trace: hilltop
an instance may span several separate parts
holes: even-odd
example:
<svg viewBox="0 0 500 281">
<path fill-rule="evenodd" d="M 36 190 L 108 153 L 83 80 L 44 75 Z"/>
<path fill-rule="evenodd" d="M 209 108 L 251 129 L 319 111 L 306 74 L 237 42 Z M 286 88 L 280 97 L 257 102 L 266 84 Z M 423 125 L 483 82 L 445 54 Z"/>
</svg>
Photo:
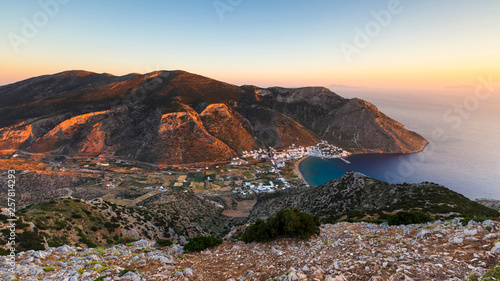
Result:
<svg viewBox="0 0 500 281">
<path fill-rule="evenodd" d="M 308 188 L 296 188 L 277 192 L 270 194 L 263 194 L 259 196 L 251 214 L 253 218 L 266 218 L 271 216 L 281 209 L 288 208 L 297 208 L 308 213 L 320 216 L 326 221 L 335 221 L 340 219 L 361 220 L 369 220 L 386 219 L 387 215 L 399 210 L 414 209 L 419 209 L 436 216 L 445 218 L 457 215 L 468 215 L 474 217 L 498 218 L 499 213 L 443 186 L 434 183 L 426 182 L 414 184 L 391 184 L 371 178 L 356 172 L 347 172 L 344 176 L 319 186 Z"/>
</svg>

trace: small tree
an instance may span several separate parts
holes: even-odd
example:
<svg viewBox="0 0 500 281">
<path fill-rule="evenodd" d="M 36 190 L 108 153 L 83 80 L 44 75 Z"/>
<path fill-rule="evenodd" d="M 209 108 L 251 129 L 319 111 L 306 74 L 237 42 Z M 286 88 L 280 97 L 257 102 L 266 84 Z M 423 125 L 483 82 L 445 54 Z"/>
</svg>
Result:
<svg viewBox="0 0 500 281">
<path fill-rule="evenodd" d="M 215 247 L 223 242 L 223 240 L 219 238 L 211 236 L 198 236 L 196 237 L 195 237 L 185 245 L 183 249 L 188 252 L 200 252 L 208 248 L 211 248 Z"/>
<path fill-rule="evenodd" d="M 284 209 L 279 211 L 276 215 L 270 218 L 265 223 L 263 220 L 259 219 L 254 223 L 250 225 L 242 236 L 241 239 L 246 242 L 265 242 L 280 237 L 288 237 L 304 239 L 308 239 L 312 236 L 319 233 L 319 217 L 302 212 L 297 209 L 289 210 L 291 209 Z"/>
<path fill-rule="evenodd" d="M 158 244 L 161 246 L 165 246 L 168 247 L 173 245 L 172 241 L 168 239 L 157 239 L 156 242 Z"/>
<path fill-rule="evenodd" d="M 393 215 L 388 218 L 388 224 L 391 225 L 404 225 L 421 223 L 425 223 L 431 221 L 432 221 L 432 219 L 430 215 L 419 210 L 412 210 L 408 211 L 401 211 Z"/>
</svg>

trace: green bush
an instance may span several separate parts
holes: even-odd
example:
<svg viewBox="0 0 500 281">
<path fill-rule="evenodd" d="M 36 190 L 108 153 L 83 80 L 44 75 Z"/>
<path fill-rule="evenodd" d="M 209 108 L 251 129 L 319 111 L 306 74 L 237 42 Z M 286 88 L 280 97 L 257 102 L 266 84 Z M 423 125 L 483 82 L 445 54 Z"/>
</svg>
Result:
<svg viewBox="0 0 500 281">
<path fill-rule="evenodd" d="M 125 275 L 126 273 L 131 272 L 135 272 L 135 270 L 133 269 L 123 269 L 123 271 L 122 269 L 118 275 L 118 277 L 121 277 Z"/>
<path fill-rule="evenodd" d="M 119 244 L 124 244 L 124 245 L 138 241 L 138 240 L 133 238 L 127 237 L 119 238 L 118 240 L 117 236 L 113 237 L 116 238 L 118 245 Z"/>
<path fill-rule="evenodd" d="M 459 216 L 464 218 L 460 221 L 463 226 L 467 226 L 467 225 L 471 220 L 477 222 L 482 222 L 488 218 L 486 217 L 480 217 L 469 214 L 462 214 Z"/>
<path fill-rule="evenodd" d="M 83 217 L 81 213 L 75 212 L 73 212 L 71 216 L 73 218 L 77 219 L 81 219 Z"/>
<path fill-rule="evenodd" d="M 104 227 L 105 227 L 112 230 L 118 228 L 120 225 L 116 223 L 106 222 L 104 223 Z"/>
<path fill-rule="evenodd" d="M 489 270 L 482 276 L 481 276 L 475 272 L 467 276 L 466 280 L 469 281 L 487 281 L 500 280 L 500 263 L 494 267 Z"/>
<path fill-rule="evenodd" d="M 42 269 L 46 272 L 54 271 L 56 268 L 52 266 L 46 266 L 42 268 Z"/>
<path fill-rule="evenodd" d="M 389 216 L 388 220 L 388 224 L 391 225 L 405 225 L 412 224 L 425 223 L 433 220 L 432 219 L 431 216 L 419 210 L 412 210 L 408 211 L 401 211 L 393 215 Z"/>
<path fill-rule="evenodd" d="M 260 242 L 265 242 L 280 237 L 288 237 L 304 239 L 308 239 L 312 236 L 320 233 L 319 224 L 320 226 L 319 217 L 302 212 L 297 209 L 289 210 L 291 209 L 285 209 L 279 211 L 276 215 L 270 218 L 266 222 L 260 219 L 259 219 L 248 227 L 243 235 L 242 234 L 241 240 L 248 243 L 253 241 Z"/>
<path fill-rule="evenodd" d="M 199 236 L 195 237 L 185 245 L 183 249 L 188 252 L 199 252 L 204 250 L 208 248 L 212 248 L 222 243 L 222 239 L 211 236 Z"/>
<path fill-rule="evenodd" d="M 0 248 L 0 256 L 6 256 L 10 254 L 10 251 L 3 248 Z"/>
<path fill-rule="evenodd" d="M 482 276 L 481 280 L 488 281 L 496 280 L 500 280 L 500 264 L 497 264 L 496 266 L 489 270 Z"/>
<path fill-rule="evenodd" d="M 166 247 L 173 245 L 172 241 L 168 239 L 158 239 L 157 238 L 156 243 L 162 246 L 168 246 Z"/>
<path fill-rule="evenodd" d="M 18 251 L 39 250 L 43 250 L 45 249 L 43 237 L 40 235 L 37 229 L 36 228 L 34 232 L 29 231 L 25 231 L 18 235 L 18 238 L 16 242 L 19 241 L 17 248 Z"/>
<path fill-rule="evenodd" d="M 67 235 L 63 235 L 60 237 L 54 235 L 48 239 L 47 240 L 49 247 L 57 247 L 65 245 L 70 244 L 69 240 Z"/>
<path fill-rule="evenodd" d="M 86 236 L 82 231 L 78 231 L 78 234 L 76 234 L 80 237 L 79 242 L 81 242 L 87 245 L 87 247 L 92 248 L 94 248 L 98 246 L 89 239 Z"/>
</svg>

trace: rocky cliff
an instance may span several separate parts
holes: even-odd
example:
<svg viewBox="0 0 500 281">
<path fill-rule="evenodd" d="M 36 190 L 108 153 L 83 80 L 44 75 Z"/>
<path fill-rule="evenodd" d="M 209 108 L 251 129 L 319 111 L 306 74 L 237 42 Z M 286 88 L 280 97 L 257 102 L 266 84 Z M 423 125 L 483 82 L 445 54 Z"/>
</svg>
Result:
<svg viewBox="0 0 500 281">
<path fill-rule="evenodd" d="M 374 105 L 358 99 L 345 99 L 324 88 L 303 88 L 297 89 L 275 88 L 262 89 L 254 86 L 236 86 L 182 71 L 162 71 L 145 74 L 131 74 L 119 77 L 82 71 L 70 71 L 56 74 L 37 77 L 0 87 L 0 150 L 22 150 L 34 153 L 51 153 L 72 156 L 87 156 L 118 157 L 160 164 L 178 164 L 226 161 L 246 150 L 269 146 L 284 148 L 292 144 L 301 145 L 311 145 L 323 139 L 355 152 L 396 152 L 405 153 L 421 151 L 428 142 L 419 135 L 404 129 L 403 125 L 391 119 L 379 111 Z"/>
<path fill-rule="evenodd" d="M 281 88 L 255 89 L 256 93 L 268 107 L 292 118 L 322 138 L 354 152 L 374 152 L 409 153 L 423 150 L 428 143 L 425 139 L 416 133 L 405 129 L 403 125 L 382 113 L 372 104 L 360 99 L 345 99 L 325 88 L 309 87 L 310 88 L 289 89 Z"/>
</svg>

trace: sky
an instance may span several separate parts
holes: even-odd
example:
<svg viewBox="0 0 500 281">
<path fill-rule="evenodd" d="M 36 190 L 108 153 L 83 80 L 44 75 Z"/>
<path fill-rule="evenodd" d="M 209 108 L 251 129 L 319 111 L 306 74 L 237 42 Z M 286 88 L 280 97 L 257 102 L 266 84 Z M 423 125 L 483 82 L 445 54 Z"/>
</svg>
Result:
<svg viewBox="0 0 500 281">
<path fill-rule="evenodd" d="M 347 1 L 327 0 L 186 0 L 144 1 L 50 0 L 30 1 L 0 0 L 0 86 L 31 77 L 75 69 L 118 75 L 180 69 L 238 85 L 249 84 L 260 86 L 284 86 L 288 87 L 341 85 L 349 87 L 396 88 L 471 88 L 478 84 L 478 77 L 492 76 L 495 81 L 500 81 L 500 0 L 461 1 L 457 0 L 426 1 L 398 0 Z"/>
</svg>

